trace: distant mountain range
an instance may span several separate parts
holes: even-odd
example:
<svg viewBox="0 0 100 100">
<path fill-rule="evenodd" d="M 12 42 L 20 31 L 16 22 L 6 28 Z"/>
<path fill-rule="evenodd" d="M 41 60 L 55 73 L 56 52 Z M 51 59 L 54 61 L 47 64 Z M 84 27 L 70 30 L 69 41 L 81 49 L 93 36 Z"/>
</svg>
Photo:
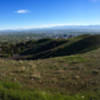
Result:
<svg viewBox="0 0 100 100">
<path fill-rule="evenodd" d="M 100 33 L 100 25 L 63 25 L 65 26 L 62 25 L 60 26 L 49 27 L 43 28 L 38 28 L 24 29 L 16 29 L 2 30 L 1 29 L 0 34 L 9 34 L 18 33 L 16 34 L 21 33 L 19 34 L 24 33 L 35 33 L 42 34 L 40 33 L 53 34 L 76 34 L 74 33 L 79 34 L 86 34 L 84 33 L 89 34 L 87 33 L 91 34 L 89 33 L 93 34 L 98 33 L 96 34 Z"/>
<path fill-rule="evenodd" d="M 60 26 L 59 24 L 59 26 L 45 27 L 41 28 L 37 28 L 25 29 L 14 29 L 2 30 L 0 30 L 4 32 L 5 31 L 9 32 L 7 31 L 31 31 L 29 30 L 33 31 L 37 31 L 48 30 L 82 30 L 80 29 L 85 30 L 97 30 L 95 31 L 99 30 L 100 32 L 100 25 L 62 25 Z"/>
<path fill-rule="evenodd" d="M 61 26 L 53 27 L 53 29 L 88 29 L 91 30 L 89 29 L 96 30 L 100 30 L 100 25 L 71 25 L 67 26 L 68 25 L 64 26 Z"/>
</svg>

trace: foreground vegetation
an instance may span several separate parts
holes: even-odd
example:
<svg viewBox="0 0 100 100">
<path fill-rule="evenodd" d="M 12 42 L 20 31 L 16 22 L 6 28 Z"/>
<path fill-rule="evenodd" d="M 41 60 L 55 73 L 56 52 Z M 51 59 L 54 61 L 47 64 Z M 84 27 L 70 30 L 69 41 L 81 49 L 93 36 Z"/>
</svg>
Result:
<svg viewBox="0 0 100 100">
<path fill-rule="evenodd" d="M 23 87 L 18 83 L 4 82 L 0 82 L 0 100 L 99 100 L 100 96 L 98 92 L 94 93 L 96 92 L 92 93 L 93 92 L 87 93 L 81 93 L 73 95 L 69 95 L 59 94 L 55 93 L 57 94 L 52 94 L 48 92 L 29 90 L 27 89 L 23 89 Z"/>
</svg>

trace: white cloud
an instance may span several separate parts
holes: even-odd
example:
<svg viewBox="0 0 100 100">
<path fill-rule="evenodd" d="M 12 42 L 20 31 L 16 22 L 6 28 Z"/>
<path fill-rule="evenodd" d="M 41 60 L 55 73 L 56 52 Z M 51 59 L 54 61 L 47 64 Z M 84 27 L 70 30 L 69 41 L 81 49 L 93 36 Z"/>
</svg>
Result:
<svg viewBox="0 0 100 100">
<path fill-rule="evenodd" d="M 16 11 L 16 13 L 21 14 L 25 14 L 31 12 L 29 10 L 25 9 L 20 9 Z"/>
</svg>

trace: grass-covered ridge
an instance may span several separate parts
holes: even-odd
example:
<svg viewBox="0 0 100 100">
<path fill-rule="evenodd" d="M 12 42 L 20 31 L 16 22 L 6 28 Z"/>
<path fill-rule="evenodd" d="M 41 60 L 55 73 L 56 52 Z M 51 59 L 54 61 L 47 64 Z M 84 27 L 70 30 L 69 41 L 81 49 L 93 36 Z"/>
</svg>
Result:
<svg viewBox="0 0 100 100">
<path fill-rule="evenodd" d="M 96 49 L 100 47 L 100 35 L 83 35 L 81 36 L 73 37 L 69 39 L 47 39 L 33 40 L 25 42 L 15 43 L 1 43 L 1 49 L 0 51 L 1 57 L 7 57 L 5 58 L 9 57 L 13 59 L 40 59 L 56 57 L 64 56 L 83 53 L 88 52 L 92 50 Z"/>
</svg>

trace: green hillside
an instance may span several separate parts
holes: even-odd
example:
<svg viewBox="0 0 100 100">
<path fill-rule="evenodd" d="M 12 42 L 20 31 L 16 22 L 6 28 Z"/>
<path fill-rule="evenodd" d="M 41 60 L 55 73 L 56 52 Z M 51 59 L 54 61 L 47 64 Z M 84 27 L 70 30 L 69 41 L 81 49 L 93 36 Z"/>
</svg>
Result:
<svg viewBox="0 0 100 100">
<path fill-rule="evenodd" d="M 28 59 L 26 60 L 31 59 L 31 60 L 34 59 L 40 59 L 47 58 L 64 56 L 83 53 L 88 52 L 94 49 L 96 49 L 100 47 L 100 35 L 81 35 L 83 36 L 79 36 L 68 39 L 44 39 L 36 40 L 32 40 L 25 42 L 15 43 L 9 42 L 5 43 L 5 42 L 0 44 L 1 49 L 0 51 L 1 57 L 9 57 L 13 59 Z"/>
</svg>

